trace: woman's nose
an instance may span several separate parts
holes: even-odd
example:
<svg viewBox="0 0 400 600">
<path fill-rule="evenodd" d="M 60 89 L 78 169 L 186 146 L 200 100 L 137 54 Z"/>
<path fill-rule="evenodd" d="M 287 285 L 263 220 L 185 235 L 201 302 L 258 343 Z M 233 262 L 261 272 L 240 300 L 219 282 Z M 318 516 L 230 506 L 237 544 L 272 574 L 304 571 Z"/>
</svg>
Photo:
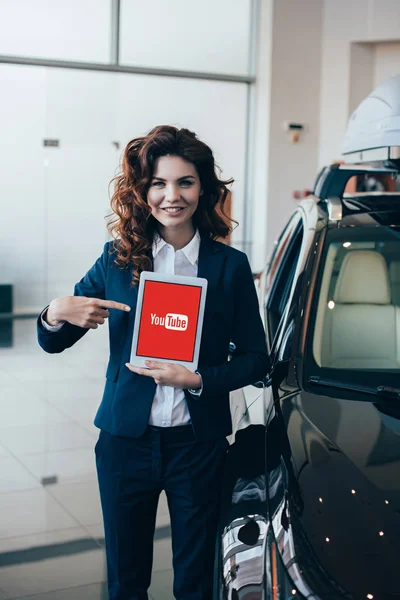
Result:
<svg viewBox="0 0 400 600">
<path fill-rule="evenodd" d="M 171 185 L 166 187 L 166 199 L 169 201 L 179 200 L 180 195 L 178 186 L 174 185 Z"/>
</svg>

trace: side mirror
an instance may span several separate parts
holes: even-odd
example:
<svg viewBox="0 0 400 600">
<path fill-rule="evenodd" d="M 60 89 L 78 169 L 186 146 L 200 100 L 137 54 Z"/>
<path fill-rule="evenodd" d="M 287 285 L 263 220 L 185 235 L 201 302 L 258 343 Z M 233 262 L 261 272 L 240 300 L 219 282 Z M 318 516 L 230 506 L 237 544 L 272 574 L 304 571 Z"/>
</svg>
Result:
<svg viewBox="0 0 400 600">
<path fill-rule="evenodd" d="M 257 542 L 259 538 L 260 532 L 260 528 L 257 522 L 252 519 L 250 519 L 247 523 L 240 528 L 237 535 L 238 539 L 244 544 L 250 546 L 254 546 Z"/>
</svg>

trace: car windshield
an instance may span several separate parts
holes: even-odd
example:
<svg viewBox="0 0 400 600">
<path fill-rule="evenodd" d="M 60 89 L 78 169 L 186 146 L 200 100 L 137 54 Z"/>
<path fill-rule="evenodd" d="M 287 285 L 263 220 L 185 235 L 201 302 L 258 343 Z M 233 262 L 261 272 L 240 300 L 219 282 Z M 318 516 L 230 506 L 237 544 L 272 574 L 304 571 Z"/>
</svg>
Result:
<svg viewBox="0 0 400 600">
<path fill-rule="evenodd" d="M 400 231 L 393 226 L 388 228 L 380 227 L 339 228 L 328 233 L 321 273 L 319 279 L 319 291 L 316 308 L 312 349 L 315 362 L 321 368 L 346 370 L 391 371 L 400 369 Z"/>
</svg>

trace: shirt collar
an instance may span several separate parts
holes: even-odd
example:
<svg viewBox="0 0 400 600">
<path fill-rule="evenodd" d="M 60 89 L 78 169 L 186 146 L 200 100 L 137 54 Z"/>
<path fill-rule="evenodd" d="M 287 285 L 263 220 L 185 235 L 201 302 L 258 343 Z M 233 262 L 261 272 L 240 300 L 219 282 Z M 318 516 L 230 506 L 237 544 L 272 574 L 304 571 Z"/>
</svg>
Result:
<svg viewBox="0 0 400 600">
<path fill-rule="evenodd" d="M 196 230 L 195 234 L 188 244 L 180 250 L 184 253 L 186 257 L 193 266 L 197 263 L 198 259 L 200 244 L 200 235 L 198 230 Z M 159 253 L 167 244 L 165 240 L 157 233 L 155 233 L 152 248 L 153 260 Z"/>
</svg>

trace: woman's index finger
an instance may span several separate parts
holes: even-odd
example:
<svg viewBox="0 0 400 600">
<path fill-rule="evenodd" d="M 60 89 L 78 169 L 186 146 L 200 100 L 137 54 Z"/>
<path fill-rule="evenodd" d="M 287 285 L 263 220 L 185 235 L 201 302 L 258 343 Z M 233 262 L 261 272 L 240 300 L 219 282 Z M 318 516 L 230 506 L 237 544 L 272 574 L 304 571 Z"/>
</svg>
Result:
<svg viewBox="0 0 400 600">
<path fill-rule="evenodd" d="M 119 302 L 108 300 L 102 300 L 99 302 L 99 306 L 105 308 L 110 308 L 125 311 L 129 311 L 132 309 L 127 305 Z"/>
</svg>

